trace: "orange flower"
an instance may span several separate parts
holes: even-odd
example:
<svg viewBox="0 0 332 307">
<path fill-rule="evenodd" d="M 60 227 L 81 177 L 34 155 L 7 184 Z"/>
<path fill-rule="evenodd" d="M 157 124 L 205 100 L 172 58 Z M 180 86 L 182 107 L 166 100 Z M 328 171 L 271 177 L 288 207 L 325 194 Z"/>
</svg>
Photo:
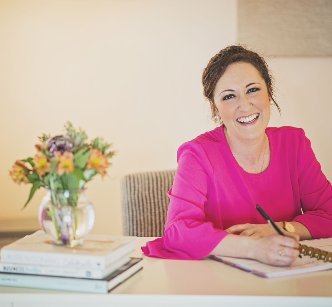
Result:
<svg viewBox="0 0 332 307">
<path fill-rule="evenodd" d="M 87 163 L 87 168 L 89 169 L 93 169 L 102 176 L 106 175 L 107 168 L 111 165 L 109 161 L 108 160 L 107 156 L 103 155 L 100 151 L 96 149 L 93 149 L 92 148 L 90 157 Z"/>
<path fill-rule="evenodd" d="M 46 146 L 43 144 L 35 144 L 35 148 L 36 148 L 38 152 L 40 152 L 44 149 L 46 149 Z"/>
<path fill-rule="evenodd" d="M 55 151 L 55 156 L 58 162 L 57 171 L 58 174 L 61 175 L 65 173 L 67 174 L 71 173 L 74 169 L 73 154 L 70 152 L 64 152 L 62 155 L 61 152 L 57 151 L 56 153 Z"/>
<path fill-rule="evenodd" d="M 40 152 L 36 154 L 33 159 L 35 165 L 34 167 L 36 171 L 39 176 L 43 176 L 46 173 L 50 171 L 50 164 L 47 159 L 47 157 L 42 153 Z"/>
<path fill-rule="evenodd" d="M 27 177 L 28 171 L 28 170 L 21 161 L 16 161 L 9 173 L 14 182 L 19 183 L 17 184 L 25 183 L 29 183 L 29 181 Z"/>
</svg>

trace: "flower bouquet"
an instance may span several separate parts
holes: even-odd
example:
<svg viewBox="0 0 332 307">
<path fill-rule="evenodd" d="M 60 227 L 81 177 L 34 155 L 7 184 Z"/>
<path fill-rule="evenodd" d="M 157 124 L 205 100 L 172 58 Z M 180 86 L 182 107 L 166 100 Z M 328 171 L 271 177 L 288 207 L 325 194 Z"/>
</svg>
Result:
<svg viewBox="0 0 332 307">
<path fill-rule="evenodd" d="M 84 230 L 80 229 L 80 223 L 87 228 L 86 221 L 80 222 L 79 218 L 82 213 L 78 209 L 80 202 L 80 197 L 85 189 L 87 182 L 91 181 L 96 175 L 105 176 L 111 164 L 110 161 L 115 153 L 111 148 L 111 144 L 98 137 L 89 142 L 86 132 L 81 129 L 75 129 L 71 122 L 65 123 L 65 134 L 52 137 L 49 135 L 44 134 L 39 138 L 40 142 L 35 145 L 37 152 L 34 156 L 16 161 L 9 172 L 12 179 L 19 184 L 32 184 L 31 189 L 27 200 L 23 208 L 30 202 L 38 189 L 44 188 L 49 191 L 48 195 L 42 203 L 42 207 L 40 210 L 39 220 L 45 231 L 50 233 L 58 243 L 66 244 L 83 236 Z M 52 227 L 46 226 L 45 221 L 52 222 Z M 47 208 L 44 207 L 48 204 Z"/>
</svg>

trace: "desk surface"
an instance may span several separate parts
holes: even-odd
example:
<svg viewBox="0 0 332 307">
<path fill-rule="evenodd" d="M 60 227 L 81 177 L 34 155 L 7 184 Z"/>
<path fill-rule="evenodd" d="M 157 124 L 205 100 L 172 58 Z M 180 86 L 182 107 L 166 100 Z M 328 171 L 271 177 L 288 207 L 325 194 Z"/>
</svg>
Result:
<svg viewBox="0 0 332 307">
<path fill-rule="evenodd" d="M 0 306 L 16 306 L 16 302 L 20 306 L 41 306 L 45 304 L 49 307 L 70 302 L 79 302 L 81 306 L 100 306 L 114 304 L 118 306 L 155 306 L 157 302 L 159 306 L 198 306 L 216 306 L 222 303 L 232 303 L 232 306 L 258 306 L 262 305 L 277 306 L 332 306 L 332 270 L 288 277 L 265 279 L 209 259 L 198 261 L 188 261 L 166 260 L 144 257 L 144 269 L 116 288 L 109 295 L 65 292 L 20 288 L 0 287 Z M 140 247 L 148 238 L 138 238 L 135 255 L 141 255 Z"/>
</svg>

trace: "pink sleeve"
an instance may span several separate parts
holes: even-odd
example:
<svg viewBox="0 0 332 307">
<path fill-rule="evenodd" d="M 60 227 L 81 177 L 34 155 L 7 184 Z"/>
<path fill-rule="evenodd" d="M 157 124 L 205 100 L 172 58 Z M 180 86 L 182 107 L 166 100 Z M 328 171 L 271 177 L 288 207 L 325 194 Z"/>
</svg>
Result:
<svg viewBox="0 0 332 307">
<path fill-rule="evenodd" d="M 303 214 L 295 218 L 294 221 L 300 222 L 308 228 L 313 238 L 332 237 L 332 186 L 323 173 L 321 167 L 314 154 L 309 139 L 305 136 L 302 130 L 303 135 L 302 138 L 302 142 L 300 146 L 300 156 L 298 162 L 300 195 Z"/>
<path fill-rule="evenodd" d="M 207 220 L 204 208 L 207 202 L 207 195 L 209 187 L 212 182 L 213 170 L 201 147 L 194 144 L 186 144 L 179 148 L 178 157 L 178 167 L 172 188 L 169 192 L 170 201 L 165 228 L 165 232 L 163 238 L 150 242 L 142 249 L 146 255 L 165 258 L 182 259 L 201 259 L 208 256 L 216 246 L 228 233 L 221 229 L 215 228 L 211 221 Z"/>
</svg>

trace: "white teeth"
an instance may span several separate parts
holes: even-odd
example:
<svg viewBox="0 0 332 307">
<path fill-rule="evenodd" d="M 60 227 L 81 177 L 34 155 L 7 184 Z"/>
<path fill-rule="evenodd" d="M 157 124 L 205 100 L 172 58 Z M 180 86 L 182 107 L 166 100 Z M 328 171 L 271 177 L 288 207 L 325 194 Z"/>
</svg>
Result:
<svg viewBox="0 0 332 307">
<path fill-rule="evenodd" d="M 238 118 L 237 121 L 241 123 L 248 123 L 253 121 L 258 118 L 259 114 L 257 113 L 251 115 L 250 116 Z"/>
</svg>

